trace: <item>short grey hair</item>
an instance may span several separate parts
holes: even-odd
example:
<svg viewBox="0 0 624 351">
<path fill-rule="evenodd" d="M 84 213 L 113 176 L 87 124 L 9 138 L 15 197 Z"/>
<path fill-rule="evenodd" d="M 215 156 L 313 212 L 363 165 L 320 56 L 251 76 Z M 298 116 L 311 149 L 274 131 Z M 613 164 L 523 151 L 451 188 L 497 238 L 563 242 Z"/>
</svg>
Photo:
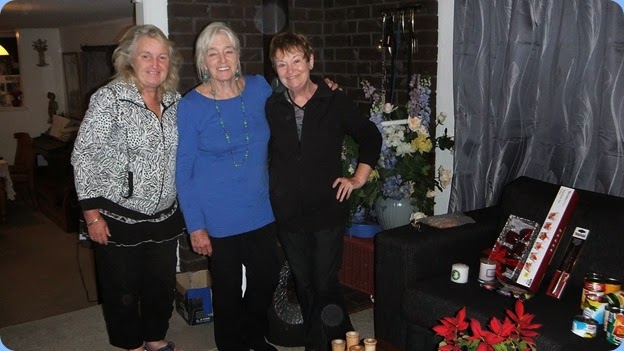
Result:
<svg viewBox="0 0 624 351">
<path fill-rule="evenodd" d="M 195 48 L 195 59 L 197 74 L 201 81 L 203 81 L 202 72 L 205 67 L 205 58 L 206 50 L 209 48 L 217 34 L 223 34 L 227 36 L 231 42 L 236 52 L 239 57 L 238 68 L 240 68 L 240 42 L 235 32 L 222 22 L 213 22 L 204 28 L 197 38 Z"/>
</svg>

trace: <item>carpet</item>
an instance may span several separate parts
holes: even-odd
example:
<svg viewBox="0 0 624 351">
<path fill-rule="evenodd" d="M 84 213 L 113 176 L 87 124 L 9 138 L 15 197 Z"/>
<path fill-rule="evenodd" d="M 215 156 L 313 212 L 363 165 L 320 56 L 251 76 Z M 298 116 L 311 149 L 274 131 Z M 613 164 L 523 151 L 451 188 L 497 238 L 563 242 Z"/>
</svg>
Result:
<svg viewBox="0 0 624 351">
<path fill-rule="evenodd" d="M 73 350 L 107 351 L 120 350 L 109 345 L 100 305 L 88 308 L 22 324 L 0 328 L 0 340 L 9 350 L 18 351 L 32 351 L 49 350 L 54 351 Z M 175 311 L 170 321 L 170 329 L 167 337 L 174 342 L 185 351 L 207 351 L 216 350 L 213 335 L 213 324 L 209 323 L 190 327 Z M 350 315 L 354 327 L 360 334 L 361 338 L 373 337 L 373 309 L 367 309 Z M 303 350 L 303 347 L 290 348 L 277 346 L 279 351 L 296 351 Z"/>
<path fill-rule="evenodd" d="M 79 246 L 77 234 L 64 232 L 45 216 L 28 205 L 17 201 L 9 203 L 7 223 L 0 224 L 0 277 L 2 277 L 2 289 L 0 289 L 0 327 L 19 324 L 86 308 L 97 304 L 97 296 L 95 284 L 95 272 L 92 251 Z"/>
</svg>

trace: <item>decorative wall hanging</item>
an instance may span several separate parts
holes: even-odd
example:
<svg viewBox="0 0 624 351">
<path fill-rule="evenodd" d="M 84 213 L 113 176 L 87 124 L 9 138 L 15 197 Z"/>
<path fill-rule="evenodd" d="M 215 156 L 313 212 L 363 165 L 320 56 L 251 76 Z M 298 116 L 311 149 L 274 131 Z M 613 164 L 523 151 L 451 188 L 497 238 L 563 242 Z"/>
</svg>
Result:
<svg viewBox="0 0 624 351">
<path fill-rule="evenodd" d="M 413 57 L 418 51 L 418 40 L 415 31 L 415 16 L 422 7 L 418 5 L 414 7 L 410 7 L 384 10 L 382 12 L 382 34 L 378 48 L 380 48 L 382 53 L 382 85 L 381 90 L 382 96 L 386 97 L 387 101 L 392 101 L 395 87 L 397 65 L 397 59 L 400 53 L 407 55 L 407 77 L 412 77 L 412 61 Z M 387 60 L 387 56 L 389 56 L 390 62 L 390 76 L 388 81 L 386 68 Z M 389 91 L 386 93 L 386 83 L 389 83 Z M 405 88 L 409 91 L 409 85 Z"/>
<path fill-rule="evenodd" d="M 38 52 L 39 57 L 39 61 L 37 65 L 41 67 L 48 66 L 48 65 L 45 61 L 45 56 L 44 54 L 47 49 L 47 40 L 37 39 L 39 40 L 34 41 L 32 45 L 34 50 Z"/>
</svg>

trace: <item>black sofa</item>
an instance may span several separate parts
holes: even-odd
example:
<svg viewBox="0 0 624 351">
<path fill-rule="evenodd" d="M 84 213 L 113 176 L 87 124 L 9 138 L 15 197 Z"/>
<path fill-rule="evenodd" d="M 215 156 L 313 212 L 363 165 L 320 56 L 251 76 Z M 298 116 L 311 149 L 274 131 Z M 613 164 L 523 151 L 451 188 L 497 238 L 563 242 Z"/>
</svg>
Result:
<svg viewBox="0 0 624 351">
<path fill-rule="evenodd" d="M 422 225 L 420 231 L 409 225 L 381 232 L 375 237 L 375 302 L 374 317 L 376 338 L 401 350 L 436 350 L 440 339 L 431 330 L 442 317 L 455 315 L 460 308 L 467 306 L 467 317 L 479 319 L 483 326 L 493 315 L 501 319 L 505 316 L 505 309 L 513 310 L 514 299 L 480 287 L 478 281 L 479 259 L 485 257 L 484 250 L 491 248 L 510 214 L 533 220 L 542 224 L 560 186 L 526 177 L 521 177 L 505 185 L 498 206 L 465 212 L 477 222 L 453 228 L 439 229 Z M 571 332 L 573 316 L 583 314 L 580 305 L 584 275 L 588 272 L 597 272 L 609 277 L 624 278 L 624 198 L 582 190 L 578 190 L 579 199 L 566 230 L 537 293 L 525 303 L 525 312 L 535 314 L 534 322 L 543 324 L 536 339 L 537 351 L 594 351 L 612 350 L 617 347 L 607 341 L 601 326 L 595 339 L 584 339 Z M 590 229 L 590 234 L 581 251 L 562 297 L 558 300 L 545 294 L 549 282 L 560 262 L 575 227 Z M 469 281 L 465 285 L 450 282 L 451 265 L 458 262 L 469 264 Z"/>
</svg>

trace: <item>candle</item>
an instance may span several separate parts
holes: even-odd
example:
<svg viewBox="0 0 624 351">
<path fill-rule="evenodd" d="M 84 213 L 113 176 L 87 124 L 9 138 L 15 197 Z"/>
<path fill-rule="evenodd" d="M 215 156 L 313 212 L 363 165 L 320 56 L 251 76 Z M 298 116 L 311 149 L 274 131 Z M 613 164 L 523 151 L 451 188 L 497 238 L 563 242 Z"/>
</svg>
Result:
<svg viewBox="0 0 624 351">
<path fill-rule="evenodd" d="M 331 341 L 332 345 L 332 351 L 345 351 L 346 349 L 346 344 L 345 340 L 341 339 L 335 339 Z"/>
<path fill-rule="evenodd" d="M 350 350 L 351 346 L 358 345 L 359 343 L 359 332 L 355 331 L 348 331 L 346 334 L 346 346 L 347 350 Z"/>
<path fill-rule="evenodd" d="M 376 346 L 377 340 L 373 338 L 368 338 L 364 339 L 364 347 L 365 351 L 376 351 Z"/>
<path fill-rule="evenodd" d="M 479 281 L 482 282 L 489 282 L 494 280 L 495 278 L 495 273 L 496 265 L 495 261 L 492 260 L 488 258 L 483 258 L 480 260 Z"/>
<path fill-rule="evenodd" d="M 451 280 L 452 281 L 456 283 L 466 283 L 468 280 L 468 275 L 469 267 L 466 265 L 462 263 L 456 263 L 452 265 Z"/>
</svg>

